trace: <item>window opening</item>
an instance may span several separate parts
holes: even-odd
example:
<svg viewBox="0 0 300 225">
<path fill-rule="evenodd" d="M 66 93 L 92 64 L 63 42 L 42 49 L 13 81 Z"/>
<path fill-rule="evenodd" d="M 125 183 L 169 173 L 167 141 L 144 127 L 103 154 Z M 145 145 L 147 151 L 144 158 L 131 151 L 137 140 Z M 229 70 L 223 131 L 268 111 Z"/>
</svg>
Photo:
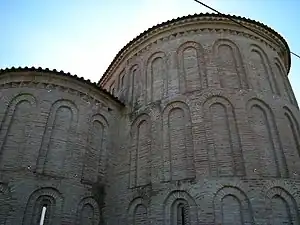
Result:
<svg viewBox="0 0 300 225">
<path fill-rule="evenodd" d="M 185 215 L 184 208 L 185 207 L 181 207 L 181 219 L 182 225 L 186 225 L 185 220 L 185 216 L 184 213 Z"/>
<path fill-rule="evenodd" d="M 46 214 L 47 207 L 45 206 L 43 206 L 41 213 L 40 221 L 39 225 L 44 225 L 45 218 Z"/>
<path fill-rule="evenodd" d="M 175 225 L 189 225 L 188 212 L 187 206 L 183 204 L 179 204 L 177 207 L 177 224 Z"/>
</svg>

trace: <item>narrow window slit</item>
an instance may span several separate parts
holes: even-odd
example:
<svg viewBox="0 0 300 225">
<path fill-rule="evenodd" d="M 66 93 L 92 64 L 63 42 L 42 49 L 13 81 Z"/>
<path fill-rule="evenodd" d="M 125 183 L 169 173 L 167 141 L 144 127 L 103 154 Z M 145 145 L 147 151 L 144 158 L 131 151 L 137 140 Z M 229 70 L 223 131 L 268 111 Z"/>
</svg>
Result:
<svg viewBox="0 0 300 225">
<path fill-rule="evenodd" d="M 185 220 L 185 212 L 184 207 L 181 207 L 181 215 L 182 225 L 186 225 Z"/>
<path fill-rule="evenodd" d="M 183 204 L 179 204 L 177 207 L 177 224 L 175 225 L 189 225 L 188 217 L 187 213 L 188 213 L 186 206 Z"/>
<path fill-rule="evenodd" d="M 44 225 L 44 221 L 45 219 L 47 207 L 45 206 L 43 206 L 41 213 L 40 221 L 39 225 Z"/>
</svg>

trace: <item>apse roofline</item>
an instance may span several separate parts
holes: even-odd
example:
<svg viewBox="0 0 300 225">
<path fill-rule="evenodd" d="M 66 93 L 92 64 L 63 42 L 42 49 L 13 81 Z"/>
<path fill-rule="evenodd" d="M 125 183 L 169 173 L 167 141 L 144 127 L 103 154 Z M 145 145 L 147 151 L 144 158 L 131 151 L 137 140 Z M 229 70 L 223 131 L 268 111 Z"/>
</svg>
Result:
<svg viewBox="0 0 300 225">
<path fill-rule="evenodd" d="M 152 27 L 148 29 L 141 33 L 125 45 L 116 55 L 100 79 L 97 84 L 98 86 L 104 83 L 105 79 L 107 79 L 115 63 L 117 63 L 122 55 L 124 53 L 134 44 L 148 35 L 156 31 L 162 30 L 166 25 L 169 29 L 169 26 L 176 25 L 181 22 L 183 23 L 195 19 L 201 19 L 206 20 L 204 19 L 225 20 L 230 21 L 230 19 L 237 20 L 240 22 L 249 23 L 255 26 L 259 26 L 272 34 L 280 40 L 284 46 L 284 47 L 288 54 L 286 54 L 287 60 L 287 72 L 289 72 L 291 64 L 291 59 L 290 50 L 288 45 L 285 39 L 278 33 L 267 25 L 251 19 L 239 16 L 233 15 L 224 15 L 213 13 L 201 13 L 199 14 L 189 15 L 177 18 L 163 22 Z"/>
<path fill-rule="evenodd" d="M 51 74 L 62 76 L 66 76 L 72 79 L 74 79 L 78 81 L 88 85 L 102 92 L 110 98 L 123 106 L 124 106 L 124 103 L 120 101 L 117 97 L 114 96 L 104 89 L 98 86 L 96 82 L 91 82 L 88 78 L 87 80 L 82 77 L 77 76 L 76 74 L 74 75 L 73 75 L 69 73 L 65 73 L 65 72 L 61 70 L 59 71 L 55 69 L 52 70 L 48 68 L 44 68 L 46 69 L 40 67 L 36 68 L 37 67 L 12 67 L 8 68 L 0 69 L 0 76 L 9 73 L 16 72 L 35 72 Z"/>
</svg>

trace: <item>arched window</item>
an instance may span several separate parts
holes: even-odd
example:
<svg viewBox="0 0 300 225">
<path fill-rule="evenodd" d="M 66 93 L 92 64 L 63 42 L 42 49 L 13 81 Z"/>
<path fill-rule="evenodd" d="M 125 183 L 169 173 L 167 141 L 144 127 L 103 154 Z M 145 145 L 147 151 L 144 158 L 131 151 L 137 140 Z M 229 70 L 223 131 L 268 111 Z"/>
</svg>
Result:
<svg viewBox="0 0 300 225">
<path fill-rule="evenodd" d="M 165 220 L 165 225 L 198 225 L 197 206 L 194 200 L 187 192 L 181 191 L 174 191 L 170 193 L 166 199 L 163 204 L 164 206 L 164 214 L 166 215 Z"/>
<path fill-rule="evenodd" d="M 32 217 L 31 222 L 32 225 L 47 225 L 51 224 L 52 221 L 54 216 L 54 209 L 53 207 L 55 203 L 55 200 L 49 196 L 40 196 L 35 203 L 34 210 L 33 208 L 33 213 Z"/>
<path fill-rule="evenodd" d="M 27 225 L 40 225 L 61 224 L 61 215 L 62 209 L 63 199 L 60 193 L 56 189 L 50 188 L 43 188 L 33 192 L 29 198 L 26 207 L 22 224 Z"/>
</svg>

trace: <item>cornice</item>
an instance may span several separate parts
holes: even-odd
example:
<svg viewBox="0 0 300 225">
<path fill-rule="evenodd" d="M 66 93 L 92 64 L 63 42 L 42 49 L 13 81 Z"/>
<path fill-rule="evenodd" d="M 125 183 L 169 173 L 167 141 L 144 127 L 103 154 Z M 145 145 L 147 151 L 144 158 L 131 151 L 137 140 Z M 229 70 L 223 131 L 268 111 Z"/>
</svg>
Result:
<svg viewBox="0 0 300 225">
<path fill-rule="evenodd" d="M 39 76 L 42 72 L 42 74 L 49 75 L 54 75 L 58 76 L 62 78 L 68 78 L 78 82 L 84 85 L 86 85 L 92 89 L 94 89 L 94 92 L 100 92 L 109 99 L 110 99 L 123 106 L 124 106 L 124 103 L 122 102 L 117 98 L 102 88 L 98 86 L 96 82 L 91 82 L 89 79 L 87 80 L 82 77 L 78 77 L 77 75 L 73 75 L 69 73 L 65 73 L 64 71 L 58 71 L 55 69 L 51 70 L 48 68 L 44 69 L 40 67 L 36 68 L 34 67 L 28 68 L 30 67 L 22 67 L 14 68 L 16 67 L 12 67 L 10 68 L 0 69 L 0 79 L 2 77 L 1 76 L 8 75 L 12 73 L 25 73 L 23 72 L 37 73 Z M 54 85 L 47 81 L 46 81 L 41 84 L 40 82 L 32 81 L 20 81 L 20 84 L 23 88 L 28 83 L 29 86 L 34 83 L 38 86 L 45 86 L 45 88 L 48 84 L 52 85 Z M 74 93 L 78 92 L 77 94 L 80 96 L 84 96 L 87 98 L 91 98 L 85 93 L 81 92 L 78 90 L 68 88 L 70 93 Z M 7 83 L 12 83 L 12 86 L 16 86 L 13 84 L 17 82 L 12 81 L 10 82 L 9 79 Z M 59 88 L 64 88 L 63 84 L 59 85 L 55 85 Z M 94 99 L 96 103 L 97 103 L 97 99 Z M 4 85 L 1 85 L 0 83 L 0 87 Z"/>
<path fill-rule="evenodd" d="M 148 49 L 152 44 L 156 44 L 165 41 L 171 40 L 177 37 L 204 32 L 227 33 L 244 36 L 251 39 L 258 40 L 264 43 L 270 47 L 275 51 L 275 46 L 279 46 L 281 51 L 277 53 L 282 55 L 285 59 L 285 64 L 287 71 L 289 71 L 291 62 L 290 56 L 290 52 L 288 44 L 282 36 L 271 28 L 257 21 L 253 20 L 243 17 L 232 15 L 227 15 L 223 16 L 219 14 L 213 14 L 208 13 L 204 14 L 197 14 L 180 17 L 156 25 L 148 29 L 136 37 L 123 47 L 117 54 L 101 78 L 97 84 L 101 86 L 108 80 L 114 71 L 126 56 L 130 52 L 132 51 L 139 45 L 155 35 L 171 29 L 179 25 L 183 25 L 197 22 L 201 23 L 201 22 L 205 23 L 209 22 L 209 24 L 235 24 L 228 17 L 237 21 L 242 24 L 262 33 L 262 35 L 267 36 L 273 41 L 272 45 L 263 38 L 256 34 L 250 34 L 254 32 L 240 26 L 241 29 L 219 28 L 203 28 L 195 29 L 183 32 L 172 33 L 172 34 L 166 37 L 161 38 L 149 44 L 140 51 L 134 54 L 136 56 Z M 240 31 L 243 29 L 248 32 Z"/>
</svg>

